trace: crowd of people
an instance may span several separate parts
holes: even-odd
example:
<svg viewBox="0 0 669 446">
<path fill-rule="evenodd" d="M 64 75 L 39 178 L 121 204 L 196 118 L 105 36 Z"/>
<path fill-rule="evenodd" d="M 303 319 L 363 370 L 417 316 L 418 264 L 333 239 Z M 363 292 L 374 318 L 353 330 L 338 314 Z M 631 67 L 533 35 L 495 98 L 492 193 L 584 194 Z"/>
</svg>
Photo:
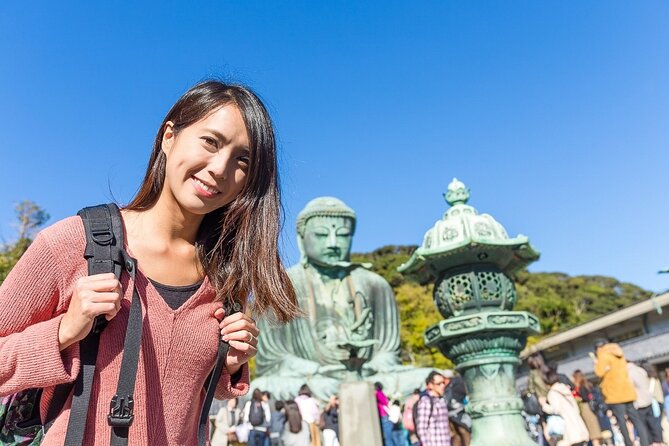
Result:
<svg viewBox="0 0 669 446">
<path fill-rule="evenodd" d="M 251 446 L 339 446 L 339 398 L 333 394 L 325 406 L 312 396 L 308 385 L 302 385 L 295 400 L 285 401 L 273 400 L 270 392 L 255 389 L 250 400 L 239 408 L 237 398 L 212 406 L 212 426 L 211 446 L 232 446 L 240 444 Z M 381 383 L 375 383 L 375 395 L 384 446 L 468 446 L 470 442 L 471 420 L 464 409 L 467 402 L 467 396 L 464 380 L 449 370 L 442 372 L 433 371 L 426 377 L 424 389 L 416 389 L 413 394 L 403 401 L 399 394 L 387 395 Z"/>
<path fill-rule="evenodd" d="M 338 437 L 339 426 L 338 417 L 338 397 L 334 394 L 322 410 L 319 403 L 312 395 L 308 385 L 302 385 L 295 399 L 286 401 L 274 400 L 269 392 L 255 389 L 250 400 L 245 403 L 243 407 L 238 407 L 238 399 L 229 400 L 217 408 L 212 406 L 212 413 L 211 446 L 231 446 L 239 444 L 248 444 L 248 446 L 339 446 Z"/>
<path fill-rule="evenodd" d="M 669 432 L 669 422 L 664 404 L 668 401 L 669 387 L 666 380 L 661 384 L 656 368 L 646 362 L 628 362 L 620 345 L 599 338 L 595 343 L 594 350 L 590 355 L 594 363 L 594 372 L 600 383 L 594 386 L 580 370 L 576 370 L 571 377 L 559 373 L 555 364 L 547 363 L 541 353 L 535 353 L 528 358 L 529 373 L 527 392 L 524 396 L 525 404 L 525 413 L 531 432 L 539 445 L 562 446 L 608 445 L 623 446 L 665 446 Z M 669 369 L 664 373 L 669 379 Z"/>
<path fill-rule="evenodd" d="M 664 446 L 669 433 L 666 402 L 669 407 L 669 369 L 665 370 L 665 381 L 660 381 L 656 368 L 645 362 L 627 362 L 620 345 L 599 339 L 591 355 L 598 384 L 594 384 L 578 369 L 570 377 L 559 372 L 556 365 L 547 362 L 541 353 L 532 354 L 527 360 L 530 371 L 527 390 L 523 395 L 528 431 L 536 440 L 539 446 Z M 212 446 L 247 444 L 251 446 L 339 446 L 339 401 L 336 394 L 324 405 L 312 396 L 308 385 L 303 385 L 293 401 L 273 401 L 269 392 L 256 389 L 250 400 L 240 408 L 236 399 L 229 400 L 213 413 Z M 384 446 L 469 446 L 471 436 L 471 419 L 465 408 L 468 402 L 465 381 L 450 370 L 429 372 L 423 389 L 416 389 L 406 400 L 397 394 L 386 394 L 380 382 L 375 383 L 375 396 Z"/>
</svg>

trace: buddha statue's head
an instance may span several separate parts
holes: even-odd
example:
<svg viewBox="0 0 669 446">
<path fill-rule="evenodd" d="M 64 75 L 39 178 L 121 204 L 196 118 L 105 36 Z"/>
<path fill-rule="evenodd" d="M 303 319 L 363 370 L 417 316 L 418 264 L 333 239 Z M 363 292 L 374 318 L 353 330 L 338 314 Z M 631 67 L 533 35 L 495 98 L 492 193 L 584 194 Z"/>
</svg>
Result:
<svg viewBox="0 0 669 446">
<path fill-rule="evenodd" d="M 307 262 L 319 267 L 334 268 L 346 265 L 349 259 L 356 220 L 356 213 L 342 201 L 333 197 L 320 197 L 310 201 L 299 214 L 297 221 L 298 244 L 302 257 L 302 263 Z"/>
</svg>

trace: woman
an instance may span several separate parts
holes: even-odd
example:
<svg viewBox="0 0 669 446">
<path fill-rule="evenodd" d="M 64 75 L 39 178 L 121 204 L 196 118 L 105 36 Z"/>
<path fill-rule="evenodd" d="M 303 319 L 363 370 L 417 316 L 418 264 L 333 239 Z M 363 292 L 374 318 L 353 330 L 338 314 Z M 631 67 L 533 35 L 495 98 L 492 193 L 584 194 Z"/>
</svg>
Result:
<svg viewBox="0 0 669 446">
<path fill-rule="evenodd" d="M 564 421 L 564 428 L 560 438 L 552 438 L 550 443 L 559 446 L 585 446 L 589 439 L 589 434 L 586 426 L 580 415 L 578 406 L 568 385 L 562 383 L 560 378 L 557 373 L 551 372 L 547 377 L 546 382 L 549 387 L 546 399 L 546 403 L 542 405 L 542 410 L 547 414 L 561 417 Z"/>
<path fill-rule="evenodd" d="M 236 440 L 235 429 L 240 419 L 241 411 L 237 408 L 238 398 L 233 398 L 227 401 L 227 405 L 222 407 L 218 412 L 215 419 L 215 427 L 211 442 L 211 446 L 227 446 L 230 440 Z"/>
<path fill-rule="evenodd" d="M 651 409 L 647 415 L 646 420 L 652 444 L 651 446 L 664 446 L 663 437 L 662 416 L 662 412 L 664 404 L 664 397 L 658 375 L 657 370 L 653 365 L 646 361 L 640 361 L 637 365 L 647 372 L 648 380 L 648 391 L 652 398 L 651 405 Z"/>
<path fill-rule="evenodd" d="M 247 88 L 209 80 L 191 88 L 171 108 L 157 132 L 146 174 L 136 197 L 121 211 L 126 235 L 123 246 L 137 262 L 135 282 L 142 306 L 143 326 L 140 356 L 134 394 L 134 419 L 128 434 L 130 444 L 197 444 L 199 407 L 203 406 L 203 386 L 216 361 L 220 335 L 231 346 L 215 393 L 218 399 L 239 397 L 248 391 L 248 362 L 256 353 L 258 331 L 254 320 L 244 313 L 224 314 L 223 302 L 235 301 L 245 306 L 251 292 L 256 315 L 270 309 L 284 323 L 299 313 L 291 284 L 279 260 L 277 249 L 280 208 L 274 135 L 271 120 L 262 102 Z M 99 314 L 111 322 L 102 332 L 83 444 L 109 444 L 110 430 L 107 420 L 109 405 L 117 385 L 132 289 L 129 276 L 124 273 L 119 282 L 112 273 L 87 276 L 87 263 L 84 258 L 85 236 L 81 218 L 70 217 L 42 231 L 0 287 L 0 395 L 34 387 L 44 388 L 39 409 L 44 420 L 55 386 L 73 381 L 79 372 L 79 341 L 86 337 Z M 41 445 L 63 444 L 69 413 L 67 406 L 57 416 Z M 155 415 L 170 412 L 169 418 Z"/>
<path fill-rule="evenodd" d="M 548 366 L 546 364 L 543 356 L 540 351 L 529 356 L 527 359 L 529 369 L 528 382 L 528 391 L 535 395 L 541 404 L 545 403 L 548 390 L 548 386 L 546 382 L 546 376 L 549 370 Z"/>
<path fill-rule="evenodd" d="M 602 433 L 598 418 L 591 408 L 591 405 L 595 403 L 595 399 L 593 393 L 593 385 L 588 381 L 583 373 L 579 370 L 575 370 L 573 376 L 574 390 L 575 394 L 579 396 L 577 402 L 581 415 L 589 433 L 590 440 L 593 446 L 599 446 Z"/>
<path fill-rule="evenodd" d="M 319 423 L 321 413 L 318 402 L 312 395 L 310 388 L 305 384 L 300 387 L 297 398 L 293 401 L 298 405 L 302 420 L 306 421 L 309 426 L 312 446 L 321 446 Z"/>
<path fill-rule="evenodd" d="M 384 446 L 396 446 L 392 431 L 393 431 L 393 423 L 390 421 L 388 412 L 389 408 L 389 401 L 387 397 L 384 393 L 382 384 L 379 382 L 374 383 L 378 414 L 380 418 L 383 441 Z"/>
<path fill-rule="evenodd" d="M 268 435 L 268 430 L 271 418 L 271 411 L 268 402 L 264 400 L 262 391 L 256 388 L 253 392 L 251 400 L 246 402 L 243 412 L 243 419 L 251 425 L 251 429 L 249 434 L 248 441 L 248 446 L 263 446 Z"/>
<path fill-rule="evenodd" d="M 337 395 L 332 395 L 321 416 L 321 427 L 323 434 L 324 446 L 339 446 L 338 436 L 339 430 L 339 415 L 338 411 L 339 405 L 339 400 Z"/>
<path fill-rule="evenodd" d="M 528 381 L 528 392 L 542 405 L 546 404 L 546 399 L 548 391 L 548 386 L 546 383 L 546 376 L 549 370 L 542 353 L 538 351 L 527 358 L 527 363 L 529 368 Z M 544 446 L 544 434 L 546 425 L 544 416 L 532 418 L 532 421 L 536 423 L 535 428 L 538 434 L 538 445 Z"/>
<path fill-rule="evenodd" d="M 287 401 L 285 405 L 286 423 L 281 438 L 284 446 L 311 446 L 311 441 L 310 428 L 308 423 L 302 419 L 300 409 L 295 401 Z"/>
</svg>

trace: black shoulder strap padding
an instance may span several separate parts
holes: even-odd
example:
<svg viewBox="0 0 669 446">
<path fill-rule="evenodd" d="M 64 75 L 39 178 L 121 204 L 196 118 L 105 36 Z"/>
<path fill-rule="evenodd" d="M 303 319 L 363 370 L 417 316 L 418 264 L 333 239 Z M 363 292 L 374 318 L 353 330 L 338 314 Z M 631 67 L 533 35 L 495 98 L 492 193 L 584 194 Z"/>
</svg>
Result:
<svg viewBox="0 0 669 446">
<path fill-rule="evenodd" d="M 223 341 L 220 337 L 216 362 L 213 370 L 205 382 L 205 387 L 206 391 L 205 398 L 200 415 L 198 429 L 198 446 L 205 446 L 208 439 L 206 433 L 206 429 L 209 423 L 209 412 L 214 396 L 215 390 L 219 381 L 229 348 L 228 341 Z M 242 310 L 241 305 L 237 302 L 224 305 L 225 317 Z"/>
<path fill-rule="evenodd" d="M 80 446 L 83 440 L 99 343 L 100 335 L 107 322 L 103 315 L 96 319 L 90 333 L 80 343 L 80 356 L 81 364 L 80 371 L 74 383 L 57 386 L 47 413 L 47 417 L 44 423 L 45 433 L 49 429 L 58 415 L 62 410 L 71 391 L 72 393 L 72 404 L 64 446 Z M 123 227 L 118 207 L 112 203 L 83 209 L 77 214 L 82 218 L 86 236 L 86 245 L 84 256 L 88 263 L 88 275 L 113 272 L 119 278 L 124 267 L 126 255 L 123 249 L 124 238 Z"/>
</svg>

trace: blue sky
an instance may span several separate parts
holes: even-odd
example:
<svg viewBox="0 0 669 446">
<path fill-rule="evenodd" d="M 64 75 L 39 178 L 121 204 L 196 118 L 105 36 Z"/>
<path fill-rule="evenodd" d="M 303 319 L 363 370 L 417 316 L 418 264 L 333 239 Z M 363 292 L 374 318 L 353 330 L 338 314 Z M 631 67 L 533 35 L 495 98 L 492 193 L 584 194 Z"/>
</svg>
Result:
<svg viewBox="0 0 669 446">
<path fill-rule="evenodd" d="M 293 228 L 296 215 L 310 198 L 330 194 L 345 200 L 360 216 L 353 250 L 366 251 L 388 244 L 416 244 L 447 208 L 441 196 L 454 175 L 472 189 L 471 205 L 501 221 L 511 235 L 524 233 L 543 254 L 530 270 L 609 275 L 657 291 L 669 288 L 669 275 L 657 275 L 658 268 L 669 267 L 669 217 L 666 178 L 669 168 L 669 3 L 665 1 L 626 2 L 618 1 L 327 2 L 213 1 L 187 2 L 5 2 L 0 9 L 0 240 L 12 241 L 13 203 L 29 198 L 47 209 L 54 221 L 73 214 L 81 207 L 111 200 L 129 201 L 142 178 L 153 137 L 168 107 L 192 84 L 211 75 L 248 83 L 265 99 L 275 120 L 281 148 L 281 168 L 286 220 L 283 242 L 285 260 L 292 264 L 298 257 Z"/>
</svg>

